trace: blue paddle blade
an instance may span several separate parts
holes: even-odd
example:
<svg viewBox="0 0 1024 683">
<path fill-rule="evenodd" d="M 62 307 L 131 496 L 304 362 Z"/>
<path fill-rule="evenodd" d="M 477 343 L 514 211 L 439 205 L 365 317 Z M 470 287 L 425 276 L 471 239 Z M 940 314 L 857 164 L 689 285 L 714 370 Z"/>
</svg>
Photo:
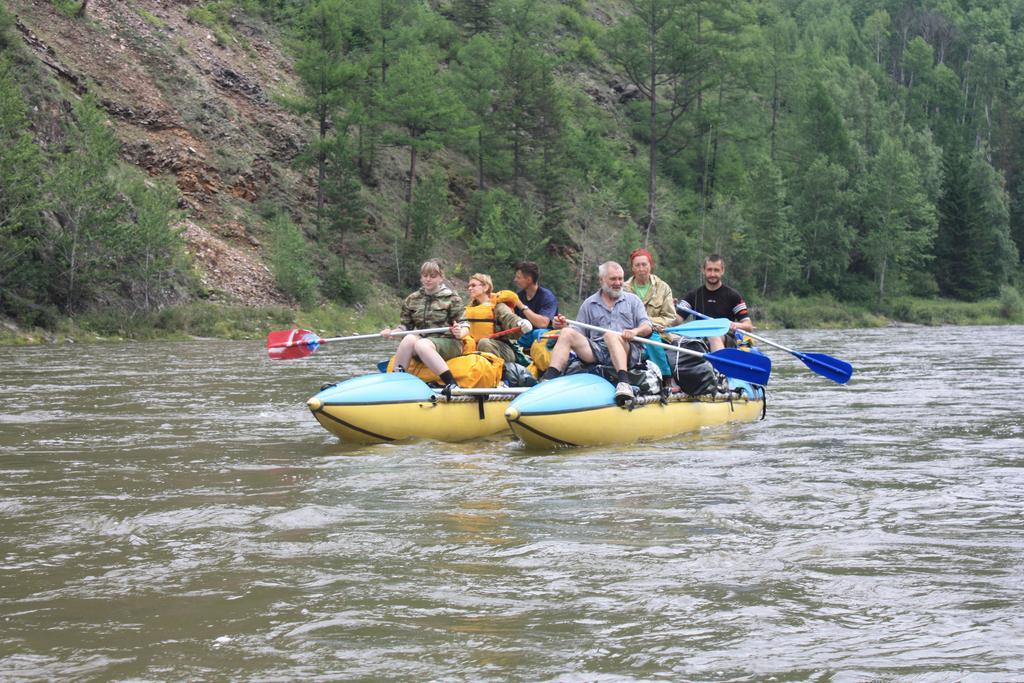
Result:
<svg viewBox="0 0 1024 683">
<path fill-rule="evenodd" d="M 771 361 L 766 355 L 735 349 L 722 349 L 712 353 L 704 354 L 704 358 L 717 370 L 728 377 L 742 380 L 759 385 L 767 385 L 769 381 L 771 368 Z"/>
<path fill-rule="evenodd" d="M 820 353 L 808 352 L 810 353 L 791 352 L 798 358 L 811 370 L 839 384 L 845 384 L 850 380 L 853 370 L 852 365 L 839 359 Z"/>
<path fill-rule="evenodd" d="M 728 334 L 730 329 L 730 320 L 723 318 L 717 318 L 715 319 L 705 319 L 692 321 L 671 327 L 665 328 L 665 332 L 677 334 L 693 338 L 702 337 L 711 337 L 722 336 Z"/>
</svg>

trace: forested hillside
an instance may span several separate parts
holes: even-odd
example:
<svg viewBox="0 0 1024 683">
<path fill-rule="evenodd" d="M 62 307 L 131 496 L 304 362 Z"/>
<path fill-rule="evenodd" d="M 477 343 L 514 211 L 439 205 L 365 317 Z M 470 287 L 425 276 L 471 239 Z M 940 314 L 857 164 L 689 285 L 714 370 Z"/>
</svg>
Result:
<svg viewBox="0 0 1024 683">
<path fill-rule="evenodd" d="M 400 292 L 416 282 L 417 266 L 427 255 L 442 257 L 455 277 L 485 270 L 502 283 L 517 259 L 538 260 L 546 283 L 569 300 L 591 288 L 596 264 L 645 244 L 656 253 L 657 269 L 679 292 L 697 283 L 699 259 L 712 251 L 727 257 L 729 279 L 755 301 L 790 295 L 830 295 L 839 301 L 876 302 L 903 294 L 973 300 L 1004 295 L 1019 300 L 1024 221 L 1024 0 L 893 2 L 882 1 L 524 0 L 216 0 L 199 2 L 18 0 L 0 15 L 0 312 L 37 323 L 100 308 L 148 311 L 206 296 L 266 305 L 280 294 L 304 306 L 365 300 L 381 287 Z M 249 272 L 244 294 L 221 272 L 232 267 Z"/>
</svg>

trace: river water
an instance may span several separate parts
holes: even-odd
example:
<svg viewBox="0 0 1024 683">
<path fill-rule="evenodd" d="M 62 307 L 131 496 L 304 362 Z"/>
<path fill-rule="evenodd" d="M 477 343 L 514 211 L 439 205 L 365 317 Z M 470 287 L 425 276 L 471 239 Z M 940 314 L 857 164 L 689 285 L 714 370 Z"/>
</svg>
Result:
<svg viewBox="0 0 1024 683">
<path fill-rule="evenodd" d="M 0 679 L 488 680 L 577 681 L 672 680 L 1024 680 L 1024 431 L 1020 398 L 1021 326 L 773 332 L 770 338 L 801 350 L 826 352 L 857 368 L 849 386 L 835 386 L 784 352 L 767 349 L 775 362 L 766 421 L 717 428 L 655 444 L 541 454 L 525 452 L 507 435 L 473 444 L 341 445 L 316 423 L 303 404 L 324 382 L 362 374 L 391 347 L 382 342 L 323 348 L 307 359 L 272 363 L 261 344 L 223 341 L 5 348 L 0 356 Z"/>
</svg>

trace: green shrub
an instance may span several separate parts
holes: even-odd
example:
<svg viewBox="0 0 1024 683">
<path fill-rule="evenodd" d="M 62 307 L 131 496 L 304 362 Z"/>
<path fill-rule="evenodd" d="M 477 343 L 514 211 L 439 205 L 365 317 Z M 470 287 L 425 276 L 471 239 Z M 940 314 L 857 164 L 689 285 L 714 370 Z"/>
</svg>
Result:
<svg viewBox="0 0 1024 683">
<path fill-rule="evenodd" d="M 291 326 L 294 315 L 293 310 L 281 306 L 262 308 L 252 308 L 244 306 L 198 302 L 164 308 L 159 311 L 136 311 L 126 308 L 108 308 L 92 310 L 62 324 L 64 333 L 70 336 L 80 334 L 94 334 L 107 337 L 141 340 L 166 339 L 182 339 L 192 336 L 240 339 L 261 338 L 271 329 Z"/>
<path fill-rule="evenodd" d="M 316 303 L 318 281 L 313 272 L 311 252 L 301 229 L 290 221 L 285 215 L 281 214 L 271 222 L 270 257 L 271 269 L 279 288 L 303 307 L 309 307 Z"/>
<path fill-rule="evenodd" d="M 226 12 L 220 3 L 214 3 L 209 6 L 200 4 L 189 9 L 186 13 L 186 18 L 209 29 L 217 44 L 223 47 L 234 39 L 229 29 L 225 27 L 222 15 Z"/>
<path fill-rule="evenodd" d="M 14 18 L 6 9 L 3 5 L 0 5 L 0 51 L 5 51 L 21 44 L 21 42 L 16 31 Z"/>
<path fill-rule="evenodd" d="M 163 20 L 142 8 L 135 8 L 140 17 L 148 23 L 158 28 L 165 28 L 167 24 Z"/>
<path fill-rule="evenodd" d="M 36 327 L 48 330 L 54 330 L 61 315 L 55 305 L 48 303 L 40 304 L 16 294 L 9 290 L 0 295 L 0 313 L 11 316 L 22 325 L 28 327 Z"/>
<path fill-rule="evenodd" d="M 1007 311 L 1012 314 L 1014 293 L 1004 294 L 1005 298 L 995 299 L 994 298 L 971 302 L 947 299 L 929 299 L 914 297 L 898 297 L 885 301 L 882 308 L 884 313 L 895 320 L 924 325 L 935 325 L 996 324 L 1008 321 Z"/>
<path fill-rule="evenodd" d="M 196 5 L 187 10 L 186 14 L 186 18 L 191 21 L 209 28 L 215 27 L 217 19 L 213 12 L 208 8 L 202 5 Z"/>
<path fill-rule="evenodd" d="M 599 63 L 600 57 L 600 52 L 592 39 L 587 36 L 583 36 L 577 43 L 574 53 L 575 58 L 581 62 L 592 65 Z"/>
<path fill-rule="evenodd" d="M 271 329 L 287 327 L 293 325 L 294 311 L 284 306 L 257 308 L 219 304 L 207 302 L 197 302 L 179 306 L 169 307 L 151 315 L 149 323 L 153 329 L 161 332 L 163 337 L 172 336 L 176 333 L 198 336 L 220 336 L 230 338 L 250 338 L 263 336 Z"/>
<path fill-rule="evenodd" d="M 584 21 L 579 11 L 574 8 L 567 5 L 560 5 L 557 10 L 557 19 L 566 29 L 575 34 L 580 35 L 584 33 Z"/>
<path fill-rule="evenodd" d="M 1019 290 L 1009 285 L 1005 285 L 1000 289 L 999 304 L 999 314 L 1004 318 L 1010 321 L 1024 322 L 1024 299 Z"/>
<path fill-rule="evenodd" d="M 752 310 L 752 316 L 756 325 L 777 326 L 788 328 L 842 328 L 879 326 L 885 324 L 885 319 L 870 309 L 861 306 L 837 302 L 830 294 L 807 298 L 789 297 L 764 302 Z"/>
<path fill-rule="evenodd" d="M 342 303 L 356 303 L 366 300 L 369 294 L 366 277 L 345 268 L 340 259 L 335 258 L 327 266 L 321 284 L 321 293 L 330 300 Z"/>
<path fill-rule="evenodd" d="M 82 5 L 81 0 L 52 0 L 53 6 L 61 13 L 69 17 L 76 16 L 81 9 Z"/>
</svg>

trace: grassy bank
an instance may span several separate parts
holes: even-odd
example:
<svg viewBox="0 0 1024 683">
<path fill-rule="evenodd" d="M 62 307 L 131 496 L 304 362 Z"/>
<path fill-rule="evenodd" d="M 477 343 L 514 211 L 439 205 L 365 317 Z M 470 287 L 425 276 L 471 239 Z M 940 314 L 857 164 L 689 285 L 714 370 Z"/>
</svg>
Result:
<svg viewBox="0 0 1024 683">
<path fill-rule="evenodd" d="M 171 340 L 204 337 L 227 339 L 263 339 L 270 330 L 302 327 L 326 336 L 374 332 L 397 323 L 398 298 L 390 297 L 376 302 L 349 307 L 330 304 L 308 310 L 299 310 L 283 306 L 255 308 L 198 302 L 150 313 L 131 315 L 117 312 L 95 313 L 61 321 L 55 330 L 23 329 L 8 320 L 0 321 L 0 345 L 58 343 L 66 341 Z M 998 298 L 974 302 L 906 297 L 889 299 L 879 304 L 862 305 L 839 302 L 828 296 L 809 298 L 790 297 L 764 302 L 752 310 L 758 329 L 801 328 L 849 328 L 885 326 L 894 322 L 925 325 L 973 325 L 1024 324 L 1024 297 L 1015 289 L 1007 287 Z"/>
<path fill-rule="evenodd" d="M 23 329 L 7 319 L 0 327 L 0 345 L 17 345 L 66 342 L 176 340 L 196 338 L 245 339 L 264 339 L 270 330 L 300 327 L 326 335 L 372 332 L 396 324 L 399 303 L 396 299 L 344 308 L 331 304 L 305 311 L 282 306 L 256 308 L 199 302 L 167 308 L 158 312 L 131 314 L 120 312 L 95 313 L 62 320 L 53 330 Z"/>
<path fill-rule="evenodd" d="M 847 328 L 883 326 L 894 322 L 932 326 L 943 325 L 983 325 L 1024 324 L 1024 297 L 1014 288 L 1004 287 L 999 297 L 976 302 L 908 297 L 891 298 L 880 303 L 858 304 L 839 302 L 828 296 L 805 298 L 789 297 L 766 302 L 753 310 L 757 326 L 764 329 L 777 328 Z"/>
<path fill-rule="evenodd" d="M 966 302 L 947 299 L 931 299 L 911 297 L 900 297 L 863 305 L 837 301 L 830 297 L 798 298 L 792 297 L 766 302 L 753 311 L 758 326 L 764 328 L 846 328 L 883 326 L 894 322 L 932 326 L 943 325 L 981 325 L 1024 324 L 1024 298 L 1015 288 L 1005 287 L 999 297 L 975 302 Z"/>
</svg>

